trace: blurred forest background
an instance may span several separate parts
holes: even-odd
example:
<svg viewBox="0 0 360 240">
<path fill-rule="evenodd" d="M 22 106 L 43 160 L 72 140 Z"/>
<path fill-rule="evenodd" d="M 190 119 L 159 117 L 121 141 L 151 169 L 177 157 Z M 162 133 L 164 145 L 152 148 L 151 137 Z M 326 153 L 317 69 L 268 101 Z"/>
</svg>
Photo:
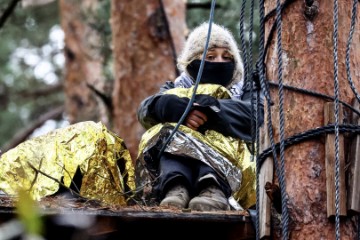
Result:
<svg viewBox="0 0 360 240">
<path fill-rule="evenodd" d="M 139 102 L 147 96 L 155 92 L 165 80 L 172 80 L 177 75 L 174 60 L 179 52 L 189 30 L 200 23 L 209 20 L 211 1 L 189 0 L 161 1 L 144 1 L 136 4 L 125 1 L 95 0 L 0 0 L 0 150 L 5 152 L 27 139 L 44 134 L 48 131 L 81 121 L 101 121 L 111 130 L 123 137 L 134 157 L 139 139 L 143 130 L 137 123 L 135 112 Z M 232 31 L 240 45 L 240 17 L 241 3 L 236 0 L 219 0 L 216 4 L 214 22 L 227 26 Z M 256 13 L 252 28 L 254 45 L 257 44 L 256 32 L 259 25 Z M 150 38 L 139 37 L 131 44 L 132 35 L 137 29 Z M 242 25 L 245 32 L 245 40 L 249 41 L 249 22 Z M 139 18 L 143 25 L 136 25 L 133 18 Z M 246 7 L 245 16 L 249 15 L 250 2 Z M 138 46 L 146 46 L 141 41 L 153 42 L 143 48 Z M 139 66 L 152 62 L 147 69 Z M 162 61 L 170 63 L 170 67 L 161 64 Z M 170 28 L 171 35 L 167 35 L 164 31 Z M 149 29 L 141 28 L 147 22 Z M 154 64 L 161 68 L 155 70 Z M 166 15 L 160 15 L 162 10 Z M 158 75 L 159 70 L 164 73 Z M 132 89 L 136 92 L 131 95 Z M 160 59 L 157 63 L 154 59 Z"/>
</svg>

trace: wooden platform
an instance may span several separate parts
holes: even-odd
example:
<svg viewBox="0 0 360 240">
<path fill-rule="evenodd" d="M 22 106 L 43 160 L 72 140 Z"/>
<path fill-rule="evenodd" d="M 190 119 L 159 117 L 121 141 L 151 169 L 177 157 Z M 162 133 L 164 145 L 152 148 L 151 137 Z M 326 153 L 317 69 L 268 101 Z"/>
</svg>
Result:
<svg viewBox="0 0 360 240">
<path fill-rule="evenodd" d="M 188 209 L 180 210 L 155 207 L 134 206 L 117 208 L 113 207 L 103 207 L 92 201 L 81 202 L 77 199 L 51 198 L 47 198 L 39 202 L 40 214 L 42 216 L 46 231 L 44 235 L 47 240 L 59 239 L 64 240 L 73 240 L 89 239 L 93 240 L 122 239 L 202 239 L 206 240 L 217 239 L 226 240 L 255 239 L 255 232 L 250 217 L 247 212 L 239 211 L 197 212 L 192 212 Z M 16 218 L 16 215 L 12 200 L 8 198 L 0 198 L 0 223 L 4 223 L 12 219 Z"/>
</svg>

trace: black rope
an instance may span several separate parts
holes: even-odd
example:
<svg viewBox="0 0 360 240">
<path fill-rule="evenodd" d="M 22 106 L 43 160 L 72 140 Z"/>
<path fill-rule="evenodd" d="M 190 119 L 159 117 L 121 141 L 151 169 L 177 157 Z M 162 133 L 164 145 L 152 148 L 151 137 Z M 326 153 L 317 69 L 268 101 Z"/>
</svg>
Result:
<svg viewBox="0 0 360 240">
<path fill-rule="evenodd" d="M 257 66 L 256 66 L 259 71 L 258 73 L 259 75 L 260 85 L 264 92 L 266 100 L 269 102 L 271 101 L 269 93 L 268 88 L 266 90 L 265 79 L 265 67 L 264 61 L 262 61 L 264 54 L 264 43 L 265 29 L 264 22 L 265 24 L 264 17 L 264 0 L 259 0 L 259 16 L 260 20 L 259 33 L 259 59 L 261 59 L 261 61 L 257 62 Z M 260 192 L 259 177 L 261 166 L 260 167 L 259 156 L 259 151 L 257 151 L 256 166 L 256 225 L 256 240 L 260 240 L 260 221 L 259 223 L 260 217 Z"/>
<path fill-rule="evenodd" d="M 358 124 L 354 126 L 346 125 L 339 125 L 338 116 L 339 115 L 338 104 L 340 103 L 352 110 L 352 111 L 359 116 L 360 112 L 348 104 L 339 99 L 338 81 L 337 76 L 338 72 L 337 55 L 337 11 L 338 13 L 337 1 L 335 0 L 334 7 L 334 65 L 335 97 L 329 96 L 311 91 L 284 85 L 279 81 L 278 87 L 299 91 L 303 93 L 309 93 L 315 96 L 335 101 L 335 116 L 336 120 L 334 125 L 330 125 L 323 128 L 314 129 L 299 135 L 296 135 L 282 142 L 280 137 L 280 143 L 276 143 L 274 147 L 271 141 L 271 147 L 258 156 L 257 171 L 257 175 L 265 158 L 263 156 L 272 154 L 275 167 L 275 171 L 277 169 L 276 164 L 277 166 L 276 151 L 281 153 L 282 147 L 288 146 L 296 141 L 305 140 L 309 139 L 324 132 L 335 132 L 336 137 L 335 142 L 336 153 L 335 180 L 336 188 L 336 202 L 337 216 L 339 216 L 338 185 L 339 181 L 338 180 L 339 169 L 338 162 L 338 136 L 339 132 L 348 131 L 360 132 Z M 260 51 L 259 58 L 257 65 L 261 71 L 260 72 L 260 83 L 263 88 L 267 102 L 271 104 L 271 99 L 268 88 L 268 84 L 275 85 L 277 83 L 265 82 L 265 62 L 266 54 L 269 48 L 276 29 L 278 30 L 278 42 L 279 40 L 279 35 L 278 20 L 281 16 L 281 12 L 295 0 L 286 0 L 281 6 L 279 12 L 279 5 L 266 16 L 262 18 L 261 13 L 264 13 L 263 1 L 260 1 L 259 7 L 260 15 L 260 46 L 263 46 L 262 41 L 264 21 L 266 21 L 276 13 L 278 14 L 276 20 L 272 26 L 266 42 L 264 53 Z M 355 14 L 358 0 L 354 0 L 351 21 L 351 29 L 349 35 L 347 46 L 346 60 L 347 74 L 350 85 L 358 100 L 360 102 L 360 97 L 355 88 L 350 73 L 350 46 L 354 29 L 356 19 Z M 270 141 L 273 139 L 271 125 L 271 114 L 267 114 L 269 120 L 268 125 Z M 337 239 L 340 238 L 340 221 L 336 219 L 336 235 Z M 268 112 L 271 110 L 268 103 Z M 358 223 L 360 227 L 360 218 L 358 219 Z M 257 227 L 259 226 L 258 219 L 257 220 Z M 358 237 L 360 240 L 360 234 L 359 232 Z M 259 206 L 258 200 L 256 205 Z M 257 199 L 259 196 L 257 191 Z M 257 240 L 259 237 L 257 232 L 257 234 Z M 308 2 L 312 0 L 305 0 Z M 257 219 L 259 216 L 257 212 Z M 283 231 L 283 237 L 285 237 Z"/>
<path fill-rule="evenodd" d="M 340 240 L 340 210 L 339 205 L 340 201 L 339 194 L 340 196 L 339 189 L 339 174 L 340 170 L 339 149 L 339 92 L 338 69 L 338 0 L 334 0 L 334 11 L 333 18 L 334 22 L 333 39 L 333 43 L 334 75 L 334 87 L 335 105 L 335 109 L 334 113 L 335 117 L 335 171 L 335 227 L 336 240 Z"/>
<path fill-rule="evenodd" d="M 276 21 L 275 21 L 272 26 L 269 33 L 266 43 L 265 48 L 265 53 L 261 61 L 265 62 L 266 53 L 267 53 L 274 35 L 276 28 Z M 286 0 L 282 5 L 281 3 L 280 11 L 281 9 L 281 13 L 291 4 L 295 2 L 295 0 Z M 269 12 L 265 18 L 265 22 L 276 13 L 276 7 L 275 9 Z"/>
<path fill-rule="evenodd" d="M 264 20 L 265 22 L 269 20 L 272 17 L 276 16 L 276 7 L 270 11 L 265 17 Z M 286 0 L 281 4 L 280 9 L 281 7 L 281 12 L 290 5 L 290 4 L 295 2 L 295 0 Z"/>
<path fill-rule="evenodd" d="M 253 38 L 254 20 L 254 0 L 251 0 L 250 7 L 250 22 L 249 31 L 249 35 L 248 50 L 249 48 L 248 57 L 248 77 L 249 75 L 248 79 L 251 78 L 253 71 Z"/>
<path fill-rule="evenodd" d="M 283 106 L 284 104 L 283 82 L 282 75 L 283 66 L 282 68 L 282 38 L 281 33 L 282 29 L 281 8 L 280 0 L 277 0 L 276 15 L 277 42 L 277 47 L 278 69 L 278 75 L 279 89 L 278 93 L 279 99 L 279 108 L 280 142 L 280 175 L 278 176 L 280 187 L 281 192 L 282 212 L 282 239 L 286 240 L 289 236 L 288 229 L 289 218 L 287 204 L 288 199 L 286 189 L 285 164 L 284 150 L 285 128 L 284 130 L 285 123 Z"/>
<path fill-rule="evenodd" d="M 284 83 L 283 87 L 286 89 L 298 92 L 305 94 L 311 95 L 312 96 L 321 98 L 334 101 L 335 99 L 334 97 L 324 94 L 323 94 L 313 91 L 301 88 L 293 87 L 295 86 L 285 85 Z M 348 108 L 353 112 L 359 116 L 360 116 L 360 111 L 356 109 L 347 103 L 343 101 L 339 100 L 340 103 L 344 106 Z M 270 86 L 278 86 L 278 83 L 270 81 L 268 82 Z"/>
<path fill-rule="evenodd" d="M 256 133 L 255 131 L 256 141 L 256 187 L 256 206 L 260 206 L 258 204 L 258 202 L 260 197 L 259 186 L 259 179 L 260 171 L 259 162 L 257 161 L 258 155 L 259 157 L 260 145 L 260 134 L 259 127 L 256 127 Z M 257 100 L 256 107 L 256 118 L 255 123 L 256 121 L 256 126 L 258 126 L 259 119 L 260 117 L 260 107 L 259 109 L 260 103 L 260 93 L 261 92 L 257 91 L 256 102 Z M 260 239 L 259 224 L 259 210 L 261 210 L 257 207 L 256 210 L 257 221 L 256 222 L 256 238 L 257 240 Z"/>
<path fill-rule="evenodd" d="M 188 104 L 183 114 L 174 128 L 169 136 L 166 140 L 159 152 L 157 156 L 159 160 L 161 156 L 162 155 L 166 148 L 166 147 L 173 137 L 178 129 L 185 119 L 187 115 L 191 109 L 193 104 L 198 86 L 199 85 L 204 66 L 204 64 L 208 48 L 211 32 L 212 24 L 214 16 L 214 11 L 216 0 L 212 0 L 212 2 L 209 20 L 209 26 L 208 30 L 207 37 L 203 53 L 199 69 L 196 80 L 194 86 L 193 92 Z"/>
<path fill-rule="evenodd" d="M 298 134 L 296 134 L 284 140 L 284 144 L 285 148 L 304 141 L 312 139 L 316 139 L 316 138 L 325 134 L 334 133 L 335 129 L 334 124 L 330 124 L 325 126 L 312 129 L 309 130 Z M 273 155 L 279 152 L 280 147 L 280 143 L 276 143 L 275 146 L 275 153 L 271 146 L 270 147 L 266 149 L 259 155 L 258 160 L 261 167 L 268 156 L 269 158 L 271 154 Z M 339 124 L 339 132 L 342 133 L 349 132 L 355 134 L 360 134 L 360 127 L 359 125 L 351 124 Z"/>
<path fill-rule="evenodd" d="M 242 0 L 242 2 L 240 14 L 240 24 L 239 28 L 241 49 L 241 53 L 244 65 L 244 74 L 243 72 L 244 79 L 244 83 L 248 83 L 248 60 L 247 55 L 246 44 L 244 36 L 244 20 L 246 4 L 246 0 Z"/>
</svg>

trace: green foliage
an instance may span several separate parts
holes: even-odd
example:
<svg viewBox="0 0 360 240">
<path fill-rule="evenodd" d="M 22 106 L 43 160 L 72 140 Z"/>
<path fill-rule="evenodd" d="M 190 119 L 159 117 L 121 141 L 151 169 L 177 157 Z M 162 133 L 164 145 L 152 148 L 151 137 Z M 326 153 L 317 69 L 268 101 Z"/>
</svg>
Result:
<svg viewBox="0 0 360 240">
<path fill-rule="evenodd" d="M 42 89 L 52 85 L 61 83 L 61 75 L 63 66 L 58 61 L 60 56 L 59 49 L 54 47 L 54 42 L 50 41 L 49 36 L 50 30 L 59 25 L 58 10 L 58 3 L 56 2 L 40 7 L 26 8 L 24 10 L 19 3 L 15 10 L 5 24 L 0 30 L 0 73 L 0 108 L 0 147 L 11 139 L 17 131 L 23 128 L 31 121 L 38 118 L 43 112 L 41 109 L 48 109 L 57 104 L 63 103 L 64 99 L 63 93 L 48 95 L 42 95 L 34 97 L 31 93 L 39 89 Z M 0 1 L 0 16 L 9 3 L 9 1 Z M 47 75 L 36 73 L 49 71 Z"/>
<path fill-rule="evenodd" d="M 36 203 L 31 197 L 28 192 L 24 190 L 20 190 L 18 196 L 19 197 L 18 201 L 16 205 L 17 214 L 19 219 L 23 225 L 25 229 L 26 234 L 32 236 L 41 236 L 43 232 L 43 223 L 40 214 L 40 212 Z"/>
<path fill-rule="evenodd" d="M 22 129 L 49 109 L 56 105 L 64 103 L 64 93 L 33 95 L 31 93 L 55 84 L 62 84 L 62 75 L 65 67 L 57 60 L 62 56 L 61 50 L 50 38 L 50 33 L 60 29 L 59 24 L 58 1 L 46 5 L 27 8 L 23 9 L 19 3 L 15 11 L 0 30 L 0 147 L 13 138 L 16 132 Z M 112 65 L 113 58 L 111 46 L 111 27 L 109 22 L 111 4 L 110 0 L 98 1 L 96 9 L 88 8 L 83 8 L 81 14 L 83 21 L 89 25 L 101 40 L 85 43 L 93 49 L 95 54 L 103 59 L 103 73 L 110 87 L 114 77 Z M 239 30 L 240 22 L 240 13 L 242 1 L 236 0 L 220 0 L 216 2 L 221 7 L 216 8 L 214 21 L 228 27 L 233 33 L 240 46 Z M 209 19 L 210 8 L 201 8 L 199 9 L 188 9 L 187 14 L 187 24 L 189 29 Z M 254 43 L 253 60 L 256 61 L 258 42 L 257 34 L 259 25 L 257 17 L 254 21 Z M 247 1 L 244 32 L 249 32 L 249 14 L 250 0 Z M 9 4 L 9 0 L 0 0 L 0 16 Z M 211 3 L 211 0 L 188 0 L 188 3 Z M 35 73 L 47 70 L 50 72 L 46 77 Z M 51 76 L 53 80 L 50 82 L 45 79 Z M 82 1 L 78 1 L 76 5 L 81 5 Z M 257 9 L 253 16 L 258 16 Z"/>
</svg>

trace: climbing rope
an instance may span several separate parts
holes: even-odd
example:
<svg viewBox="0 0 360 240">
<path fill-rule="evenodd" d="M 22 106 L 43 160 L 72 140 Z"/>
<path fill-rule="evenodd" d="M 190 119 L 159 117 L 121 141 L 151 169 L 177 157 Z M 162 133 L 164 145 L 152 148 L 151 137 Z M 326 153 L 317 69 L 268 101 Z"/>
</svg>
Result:
<svg viewBox="0 0 360 240">
<path fill-rule="evenodd" d="M 267 108 L 268 114 L 268 133 L 271 145 L 269 149 L 264 150 L 261 154 L 257 156 L 257 179 L 262 164 L 268 155 L 272 154 L 275 167 L 278 177 L 283 173 L 283 160 L 282 153 L 284 148 L 297 142 L 302 140 L 309 139 L 315 136 L 319 136 L 325 133 L 335 133 L 335 153 L 336 157 L 335 162 L 335 191 L 336 217 L 336 238 L 340 239 L 339 201 L 339 132 L 354 132 L 358 134 L 360 131 L 359 125 L 339 125 L 339 110 L 338 105 L 340 103 L 352 110 L 353 113 L 360 114 L 358 110 L 339 99 L 337 46 L 338 30 L 338 5 L 336 0 L 334 3 L 334 31 L 333 35 L 334 47 L 333 58 L 334 56 L 334 97 L 329 96 L 311 91 L 282 84 L 281 79 L 282 72 L 281 65 L 281 13 L 287 6 L 296 1 L 292 0 L 287 0 L 282 4 L 277 1 L 276 9 L 272 10 L 264 17 L 264 1 L 259 0 L 260 30 L 260 36 L 259 59 L 257 63 L 259 71 L 260 84 L 264 92 L 268 104 Z M 282 88 L 294 90 L 331 100 L 335 102 L 335 124 L 326 126 L 322 128 L 317 128 L 294 136 L 288 139 L 284 139 L 282 133 L 283 122 L 282 118 Z M 277 44 L 279 67 L 279 82 L 278 84 L 265 81 L 265 57 L 276 29 L 277 33 Z M 271 118 L 271 97 L 269 93 L 269 84 L 273 86 L 277 85 L 279 87 L 280 125 L 280 142 L 274 145 Z M 346 53 L 346 67 L 349 84 L 356 97 L 360 101 L 359 95 L 355 88 L 354 84 L 351 78 L 350 69 L 350 47 L 353 34 L 355 27 L 357 6 L 358 0 L 354 0 L 353 4 L 351 22 L 351 27 L 347 44 Z M 274 15 L 276 12 L 276 19 L 270 30 L 264 50 L 264 22 Z M 286 220 L 283 216 L 282 234 L 284 239 L 288 237 Z M 280 152 L 280 170 L 277 170 L 276 154 Z M 282 207 L 286 207 L 287 197 L 282 197 Z M 358 237 L 360 240 L 360 220 L 358 217 Z M 257 220 L 256 227 L 259 228 L 259 214 L 257 211 Z M 259 194 L 257 190 L 257 206 L 259 206 L 258 198 Z M 257 240 L 259 237 L 258 228 L 257 230 Z M 279 178 L 280 186 L 282 180 Z M 258 182 L 257 180 L 257 188 L 259 188 Z M 284 189 L 281 190 L 283 195 Z"/>
<path fill-rule="evenodd" d="M 159 152 L 157 156 L 159 160 L 161 156 L 165 150 L 168 144 L 171 140 L 180 126 L 183 122 L 191 109 L 194 102 L 196 93 L 202 74 L 209 43 L 210 38 L 211 34 L 211 30 L 214 16 L 214 12 L 216 0 L 212 0 L 210 13 L 209 20 L 209 26 L 205 45 L 200 65 L 196 80 L 194 86 L 193 92 L 188 104 L 183 114 L 174 128 L 166 140 Z"/>
<path fill-rule="evenodd" d="M 241 5 L 240 16 L 240 30 L 239 28 L 240 40 L 241 51 L 244 67 L 244 82 L 247 83 L 248 83 L 248 58 L 246 48 L 246 44 L 244 36 L 244 25 L 245 19 L 244 21 L 245 15 L 246 0 L 243 0 Z"/>
<path fill-rule="evenodd" d="M 261 59 L 262 60 L 257 63 L 257 67 L 259 76 L 260 85 L 264 92 L 266 100 L 269 102 L 271 100 L 269 96 L 269 92 L 267 90 L 265 86 L 265 80 L 264 67 L 265 65 L 263 60 L 264 58 L 264 41 L 265 31 L 264 22 L 265 24 L 264 17 L 264 0 L 259 0 L 259 16 L 260 20 L 259 39 L 259 59 Z M 259 159 L 259 151 L 257 151 L 256 162 L 256 224 L 255 222 L 256 230 L 256 240 L 260 240 L 260 221 L 259 223 L 260 215 L 259 209 L 260 207 L 260 190 L 259 179 L 260 171 L 261 167 Z"/>
<path fill-rule="evenodd" d="M 331 124 L 313 129 L 300 133 L 294 135 L 284 140 L 284 147 L 286 148 L 295 144 L 300 143 L 306 140 L 315 139 L 316 139 L 320 136 L 322 136 L 325 134 L 333 134 L 335 130 L 335 126 L 334 124 Z M 279 152 L 280 147 L 280 143 L 276 143 L 275 145 L 263 150 L 259 156 L 258 159 L 260 166 L 260 168 L 268 156 L 269 158 L 271 154 L 273 155 Z M 339 124 L 339 132 L 344 133 L 349 132 L 353 134 L 360 134 L 360 127 L 359 125 L 351 124 Z"/>
<path fill-rule="evenodd" d="M 277 0 L 276 9 L 276 17 L 277 39 L 277 47 L 278 69 L 278 74 L 279 90 L 278 92 L 279 98 L 280 132 L 280 170 L 279 181 L 282 199 L 282 237 L 284 240 L 288 239 L 289 234 L 288 233 L 288 223 L 289 219 L 287 205 L 287 194 L 286 190 L 285 169 L 284 146 L 285 132 L 284 128 L 285 124 L 283 109 L 284 100 L 282 72 L 282 39 L 281 32 L 282 28 L 281 17 L 281 7 L 280 0 Z"/>
<path fill-rule="evenodd" d="M 340 195 L 339 190 L 339 174 L 340 170 L 339 149 L 339 93 L 338 70 L 338 0 L 334 0 L 334 13 L 333 18 L 334 22 L 333 37 L 333 47 L 334 69 L 334 85 L 335 107 L 335 113 L 334 111 L 335 119 L 335 126 L 334 124 L 335 130 L 335 213 L 335 226 L 336 240 L 340 240 L 340 218 L 339 205 L 340 201 L 339 196 Z"/>
<path fill-rule="evenodd" d="M 334 101 L 335 98 L 331 96 L 313 91 L 301 88 L 298 88 L 296 87 L 283 84 L 283 86 L 285 89 L 295 91 L 301 93 L 310 95 L 316 97 L 329 100 Z M 343 101 L 339 100 L 340 103 L 344 106 L 351 110 L 351 111 L 359 116 L 360 116 L 360 111 L 359 111 L 350 105 Z M 270 87 L 279 86 L 278 84 L 269 80 L 268 82 Z"/>
</svg>

